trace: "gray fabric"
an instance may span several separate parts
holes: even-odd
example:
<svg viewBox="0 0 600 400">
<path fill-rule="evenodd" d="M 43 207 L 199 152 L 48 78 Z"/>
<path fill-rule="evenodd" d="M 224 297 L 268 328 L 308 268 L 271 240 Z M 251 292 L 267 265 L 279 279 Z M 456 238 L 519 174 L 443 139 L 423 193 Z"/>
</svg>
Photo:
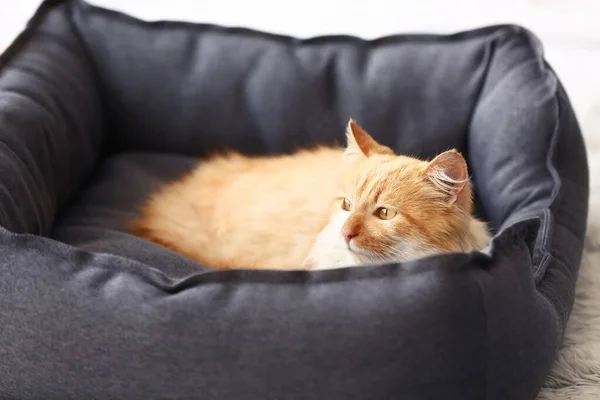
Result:
<svg viewBox="0 0 600 400">
<path fill-rule="evenodd" d="M 581 256 L 588 202 L 588 170 L 582 138 L 568 99 L 533 35 L 516 26 L 496 26 L 450 36 L 408 35 L 365 41 L 350 37 L 329 37 L 301 40 L 241 29 L 171 22 L 147 23 L 75 0 L 45 2 L 25 32 L 0 59 L 0 297 L 0 398 L 37 399 L 303 399 L 534 399 L 559 346 L 572 303 L 574 284 Z M 125 233 L 124 223 L 151 188 L 186 171 L 198 157 L 228 146 L 250 153 L 286 152 L 302 145 L 339 141 L 347 118 L 354 117 L 380 141 L 399 151 L 427 157 L 453 146 L 466 153 L 476 187 L 478 209 L 497 232 L 491 253 L 443 255 L 397 265 L 315 272 L 209 271 L 184 257 Z"/>
</svg>

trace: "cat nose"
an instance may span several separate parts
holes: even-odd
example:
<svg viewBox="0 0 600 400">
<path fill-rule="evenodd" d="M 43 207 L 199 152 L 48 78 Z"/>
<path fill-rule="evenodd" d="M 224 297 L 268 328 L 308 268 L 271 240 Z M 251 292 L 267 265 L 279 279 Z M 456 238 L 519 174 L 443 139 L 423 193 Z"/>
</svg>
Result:
<svg viewBox="0 0 600 400">
<path fill-rule="evenodd" d="M 349 244 L 352 238 L 356 237 L 359 234 L 355 231 L 350 229 L 343 229 L 342 232 L 342 234 L 344 238 L 346 243 Z"/>
</svg>

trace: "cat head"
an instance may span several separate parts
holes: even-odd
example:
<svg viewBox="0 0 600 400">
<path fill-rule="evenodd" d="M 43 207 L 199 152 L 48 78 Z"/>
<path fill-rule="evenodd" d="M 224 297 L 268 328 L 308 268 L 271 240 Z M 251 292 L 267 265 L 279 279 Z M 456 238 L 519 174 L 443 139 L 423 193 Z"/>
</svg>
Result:
<svg viewBox="0 0 600 400">
<path fill-rule="evenodd" d="M 332 221 L 336 220 L 339 227 L 336 240 L 344 241 L 347 249 L 361 264 L 404 260 L 442 251 L 464 251 L 464 240 L 469 231 L 472 209 L 472 198 L 466 162 L 457 150 L 449 150 L 428 161 L 397 155 L 388 147 L 378 143 L 351 119 L 347 128 L 347 145 L 344 152 L 343 170 L 339 192 Z"/>
</svg>

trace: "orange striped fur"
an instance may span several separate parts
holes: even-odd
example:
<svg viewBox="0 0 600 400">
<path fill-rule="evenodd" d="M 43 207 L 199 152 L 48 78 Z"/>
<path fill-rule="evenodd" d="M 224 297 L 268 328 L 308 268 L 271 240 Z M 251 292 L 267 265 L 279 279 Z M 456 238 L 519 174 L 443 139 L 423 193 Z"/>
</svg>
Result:
<svg viewBox="0 0 600 400">
<path fill-rule="evenodd" d="M 321 269 L 402 261 L 437 253 L 480 250 L 487 246 L 489 237 L 485 224 L 472 217 L 471 191 L 464 158 L 455 150 L 444 152 L 431 161 L 395 155 L 392 150 L 379 144 L 351 120 L 348 125 L 346 149 L 323 147 L 280 156 L 248 157 L 233 153 L 206 160 L 182 179 L 166 185 L 153 194 L 142 208 L 140 217 L 134 220 L 131 227 L 134 234 L 181 253 L 209 267 L 217 269 L 245 268 L 250 269 Z"/>
</svg>

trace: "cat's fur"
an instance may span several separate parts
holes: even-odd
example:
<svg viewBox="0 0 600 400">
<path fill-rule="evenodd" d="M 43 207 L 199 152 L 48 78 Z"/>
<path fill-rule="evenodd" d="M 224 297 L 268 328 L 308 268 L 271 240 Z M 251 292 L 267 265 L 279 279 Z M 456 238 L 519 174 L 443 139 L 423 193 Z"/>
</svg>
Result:
<svg viewBox="0 0 600 400">
<path fill-rule="evenodd" d="M 465 161 L 456 150 L 446 151 L 429 162 L 394 154 L 392 150 L 379 144 L 351 120 L 347 130 L 348 143 L 346 149 L 323 147 L 287 155 L 263 157 L 247 157 L 234 153 L 209 159 L 180 180 L 160 188 L 143 207 L 141 217 L 134 221 L 132 230 L 135 234 L 184 254 L 209 267 L 220 269 L 238 268 L 273 269 L 320 269 L 401 261 L 436 253 L 480 250 L 487 246 L 489 237 L 485 224 L 472 217 L 472 197 Z M 384 220 L 379 217 L 381 207 L 386 207 L 393 218 Z M 351 211 L 342 210 L 344 197 L 351 205 Z"/>
</svg>

